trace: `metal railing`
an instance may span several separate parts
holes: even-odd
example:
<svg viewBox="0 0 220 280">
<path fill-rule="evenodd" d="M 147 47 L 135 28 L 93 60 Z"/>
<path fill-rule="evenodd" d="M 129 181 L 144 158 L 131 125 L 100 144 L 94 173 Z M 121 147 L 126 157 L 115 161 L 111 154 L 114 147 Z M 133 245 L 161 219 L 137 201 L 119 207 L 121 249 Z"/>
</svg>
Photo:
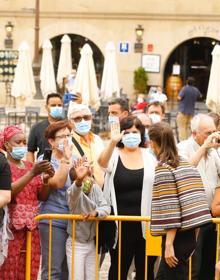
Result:
<svg viewBox="0 0 220 280">
<path fill-rule="evenodd" d="M 136 216 L 109 216 L 103 219 L 97 218 L 90 218 L 86 221 L 96 221 L 96 257 L 95 261 L 96 265 L 95 279 L 98 280 L 99 278 L 99 256 L 98 252 L 99 232 L 99 221 L 118 221 L 118 280 L 121 280 L 121 242 L 122 240 L 121 235 L 122 227 L 121 229 L 122 222 L 146 222 L 146 244 L 145 250 L 146 254 L 145 261 L 145 275 L 144 280 L 147 280 L 147 256 L 161 256 L 161 237 L 154 237 L 150 235 L 149 228 L 147 225 L 150 221 L 150 217 Z M 45 214 L 41 215 L 38 215 L 35 219 L 39 221 L 43 219 L 49 219 L 49 243 L 48 266 L 48 280 L 51 280 L 51 274 L 52 252 L 52 221 L 55 219 L 68 220 L 72 220 L 72 256 L 74 256 L 74 249 L 75 233 L 76 221 L 81 221 L 85 219 L 80 215 L 62 214 Z M 26 271 L 25 280 L 31 280 L 31 232 L 28 232 L 27 236 L 26 257 Z M 219 259 L 219 249 L 220 227 L 220 218 L 214 218 L 213 221 L 217 226 L 217 234 L 216 257 L 216 263 Z M 190 257 L 189 266 L 189 280 L 191 280 L 191 273 L 192 261 Z M 72 279 L 74 279 L 74 257 L 72 257 Z M 217 280 L 217 275 L 215 279 Z"/>
</svg>

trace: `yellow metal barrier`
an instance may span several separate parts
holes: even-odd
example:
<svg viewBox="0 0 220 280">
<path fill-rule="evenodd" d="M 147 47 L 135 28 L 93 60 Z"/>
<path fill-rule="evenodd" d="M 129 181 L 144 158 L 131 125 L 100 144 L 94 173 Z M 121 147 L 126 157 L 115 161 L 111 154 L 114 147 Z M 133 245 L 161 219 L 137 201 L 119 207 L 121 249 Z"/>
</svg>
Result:
<svg viewBox="0 0 220 280">
<path fill-rule="evenodd" d="M 121 222 L 125 221 L 128 222 L 139 222 L 143 221 L 147 223 L 150 221 L 150 217 L 132 216 L 109 216 L 103 219 L 97 218 L 89 218 L 88 221 L 96 221 L 96 280 L 100 279 L 99 278 L 98 239 L 99 232 L 98 227 L 99 221 L 119 221 L 118 234 L 119 249 L 118 260 L 119 267 L 118 272 L 118 280 L 120 280 L 121 260 Z M 76 221 L 79 220 L 79 221 L 84 219 L 81 215 L 62 214 L 64 215 L 56 214 L 45 214 L 35 217 L 36 220 L 49 219 L 49 246 L 48 269 L 48 279 L 51 280 L 51 263 L 52 241 L 52 219 L 72 220 L 72 252 L 74 256 L 74 249 L 75 231 Z M 145 273 L 145 280 L 147 280 L 147 256 L 161 256 L 161 237 L 152 237 L 147 226 L 146 229 L 146 250 Z M 31 233 L 28 231 L 27 238 L 26 266 L 26 275 L 25 280 L 31 280 Z M 219 261 L 219 248 L 220 226 L 220 218 L 214 218 L 212 222 L 217 224 L 217 235 L 216 258 L 216 262 Z M 74 258 L 72 258 L 72 279 L 74 279 Z M 191 259 L 190 257 L 189 268 L 189 280 L 191 279 Z M 217 280 L 217 275 L 214 279 Z"/>
<path fill-rule="evenodd" d="M 99 280 L 99 269 L 98 246 L 98 235 L 99 237 L 98 225 L 99 221 L 119 221 L 118 230 L 118 246 L 119 250 L 118 257 L 118 280 L 122 279 L 121 278 L 121 224 L 123 221 L 130 222 L 141 222 L 143 221 L 147 223 L 150 221 L 150 217 L 130 216 L 109 216 L 103 219 L 97 218 L 89 218 L 88 221 L 96 221 L 96 279 Z M 79 220 L 79 221 L 84 219 L 81 215 L 74 215 L 68 214 L 64 215 L 56 214 L 44 214 L 36 217 L 36 220 L 49 219 L 49 254 L 48 261 L 48 279 L 51 280 L 51 262 L 52 240 L 52 220 L 55 219 L 72 220 L 73 225 L 72 226 L 72 252 L 74 256 L 75 225 L 76 227 L 75 221 Z M 147 280 L 147 256 L 161 256 L 161 237 L 152 237 L 148 228 L 149 227 L 145 227 L 147 228 L 146 232 L 146 236 L 147 240 L 150 239 L 146 244 L 146 252 L 145 273 L 145 280 Z M 74 279 L 74 258 L 72 258 L 72 279 Z"/>
</svg>

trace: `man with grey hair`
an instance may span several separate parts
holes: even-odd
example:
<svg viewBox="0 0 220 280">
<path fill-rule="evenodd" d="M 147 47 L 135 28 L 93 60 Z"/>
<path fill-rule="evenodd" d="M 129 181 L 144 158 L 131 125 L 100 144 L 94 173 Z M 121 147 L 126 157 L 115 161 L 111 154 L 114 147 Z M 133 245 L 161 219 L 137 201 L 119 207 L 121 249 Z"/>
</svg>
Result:
<svg viewBox="0 0 220 280">
<path fill-rule="evenodd" d="M 191 165 L 197 167 L 202 179 L 210 209 L 216 188 L 220 187 L 220 180 L 219 176 L 220 172 L 220 159 L 215 148 L 219 147 L 218 139 L 220 139 L 220 134 L 216 131 L 216 127 L 213 120 L 210 116 L 203 114 L 197 114 L 191 121 L 191 129 L 192 133 L 191 137 L 183 141 L 178 144 L 179 154 L 188 160 Z M 216 238 L 215 224 L 211 224 L 203 227 L 200 230 L 197 243 L 197 247 L 194 253 L 192 265 L 193 265 L 192 274 L 192 280 L 213 280 L 215 275 Z"/>
<path fill-rule="evenodd" d="M 88 106 L 83 104 L 78 104 L 72 103 L 69 107 L 67 116 L 73 127 L 73 154 L 80 156 L 84 155 L 89 161 L 93 161 L 94 171 L 94 176 L 97 183 L 102 188 L 104 181 L 104 173 L 98 164 L 97 160 L 104 147 L 102 139 L 91 131 L 92 125 L 92 114 Z"/>
</svg>

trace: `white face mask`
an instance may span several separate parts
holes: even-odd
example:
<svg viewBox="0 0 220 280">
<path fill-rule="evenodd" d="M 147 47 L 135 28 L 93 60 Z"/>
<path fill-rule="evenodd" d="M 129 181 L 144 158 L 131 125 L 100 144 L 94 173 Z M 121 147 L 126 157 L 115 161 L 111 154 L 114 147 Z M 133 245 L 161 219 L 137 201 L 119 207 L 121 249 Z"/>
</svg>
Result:
<svg viewBox="0 0 220 280">
<path fill-rule="evenodd" d="M 139 103 L 145 102 L 144 101 L 142 97 L 138 97 L 137 100 L 138 104 Z"/>
<path fill-rule="evenodd" d="M 161 121 L 161 119 L 160 115 L 153 113 L 148 115 L 150 118 L 153 124 L 157 123 Z"/>
</svg>

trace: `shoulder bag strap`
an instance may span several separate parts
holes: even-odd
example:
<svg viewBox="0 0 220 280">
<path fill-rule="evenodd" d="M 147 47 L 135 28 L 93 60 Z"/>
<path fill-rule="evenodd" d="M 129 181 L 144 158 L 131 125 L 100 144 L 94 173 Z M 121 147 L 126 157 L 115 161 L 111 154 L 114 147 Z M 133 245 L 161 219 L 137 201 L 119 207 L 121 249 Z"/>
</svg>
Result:
<svg viewBox="0 0 220 280">
<path fill-rule="evenodd" d="M 79 152 L 82 158 L 84 156 L 85 154 L 82 148 L 75 138 L 73 137 L 72 136 L 72 141 Z"/>
</svg>

